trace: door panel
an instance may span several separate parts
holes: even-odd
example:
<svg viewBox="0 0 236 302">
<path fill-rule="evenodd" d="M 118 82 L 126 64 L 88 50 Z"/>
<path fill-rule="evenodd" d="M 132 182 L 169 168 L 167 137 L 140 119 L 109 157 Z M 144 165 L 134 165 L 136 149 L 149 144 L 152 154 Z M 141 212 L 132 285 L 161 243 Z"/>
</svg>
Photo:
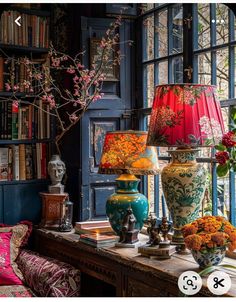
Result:
<svg viewBox="0 0 236 302">
<path fill-rule="evenodd" d="M 106 217 L 105 210 L 106 198 L 115 191 L 115 181 L 116 175 L 102 175 L 97 173 L 99 165 L 105 136 L 107 131 L 130 129 L 130 119 L 127 119 L 127 110 L 131 109 L 132 92 L 131 65 L 131 48 L 121 42 L 120 49 L 121 53 L 124 57 L 121 61 L 119 70 L 118 81 L 105 81 L 103 87 L 104 97 L 100 100 L 91 104 L 81 120 L 80 127 L 80 140 L 82 148 L 81 161 L 81 191 L 80 220 L 97 219 L 101 219 Z M 113 19 L 93 19 L 81 17 L 82 39 L 82 44 L 84 48 L 89 49 L 91 38 L 101 38 L 105 33 Z M 125 41 L 130 40 L 131 25 L 133 21 L 125 20 L 119 30 L 120 37 L 120 41 Z M 90 66 L 90 60 L 88 51 L 83 58 L 83 62 L 85 66 Z"/>
</svg>

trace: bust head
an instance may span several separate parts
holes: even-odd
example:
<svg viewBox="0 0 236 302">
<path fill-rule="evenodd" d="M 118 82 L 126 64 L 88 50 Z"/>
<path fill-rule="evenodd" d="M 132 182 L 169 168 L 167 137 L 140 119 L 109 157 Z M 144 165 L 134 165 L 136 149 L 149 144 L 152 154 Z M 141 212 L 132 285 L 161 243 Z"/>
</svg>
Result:
<svg viewBox="0 0 236 302">
<path fill-rule="evenodd" d="M 65 173 L 66 170 L 64 162 L 63 163 L 60 159 L 58 160 L 50 161 L 48 164 L 48 174 L 49 174 L 51 179 L 52 185 L 60 185 L 63 177 Z"/>
</svg>

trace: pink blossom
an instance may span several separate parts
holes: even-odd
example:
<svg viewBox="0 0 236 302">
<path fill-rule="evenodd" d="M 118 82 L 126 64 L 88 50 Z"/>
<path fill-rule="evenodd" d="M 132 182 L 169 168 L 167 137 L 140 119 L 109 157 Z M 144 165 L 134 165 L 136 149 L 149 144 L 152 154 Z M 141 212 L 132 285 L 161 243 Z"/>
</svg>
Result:
<svg viewBox="0 0 236 302">
<path fill-rule="evenodd" d="M 100 43 L 100 47 L 103 48 L 105 48 L 107 45 L 107 43 L 102 39 Z"/>
<path fill-rule="evenodd" d="M 77 75 L 73 78 L 73 82 L 77 84 L 79 80 L 79 77 Z"/>
<path fill-rule="evenodd" d="M 59 67 L 60 65 L 60 59 L 58 58 L 52 58 L 54 57 L 51 58 L 52 62 L 52 66 L 55 67 Z"/>
<path fill-rule="evenodd" d="M 67 73 L 72 74 L 76 73 L 75 72 L 75 70 L 74 69 L 70 67 L 71 68 L 67 68 Z"/>
<path fill-rule="evenodd" d="M 41 80 L 43 77 L 44 76 L 40 73 L 36 73 L 35 72 L 34 77 L 36 80 Z"/>
<path fill-rule="evenodd" d="M 62 60 L 66 61 L 67 59 L 68 61 L 68 58 L 65 54 L 62 58 Z"/>
<path fill-rule="evenodd" d="M 79 92 L 78 89 L 75 89 L 73 96 L 74 95 L 75 96 L 79 96 Z"/>
<path fill-rule="evenodd" d="M 80 63 L 78 63 L 77 66 L 79 69 L 83 69 L 84 67 L 85 66 Z"/>
<path fill-rule="evenodd" d="M 5 86 L 6 91 L 10 91 L 11 89 L 11 87 L 9 83 L 6 83 Z"/>
<path fill-rule="evenodd" d="M 14 85 L 13 88 L 14 92 L 15 91 L 19 90 L 19 86 L 18 85 Z"/>
<path fill-rule="evenodd" d="M 24 80 L 23 85 L 26 89 L 30 88 L 30 84 L 31 85 L 29 81 Z"/>
<path fill-rule="evenodd" d="M 72 122 L 75 122 L 78 118 L 79 117 L 75 115 L 77 114 L 75 114 L 74 113 L 70 115 L 69 118 Z"/>
<path fill-rule="evenodd" d="M 18 108 L 19 104 L 18 100 L 13 100 L 12 105 L 13 107 Z"/>
</svg>

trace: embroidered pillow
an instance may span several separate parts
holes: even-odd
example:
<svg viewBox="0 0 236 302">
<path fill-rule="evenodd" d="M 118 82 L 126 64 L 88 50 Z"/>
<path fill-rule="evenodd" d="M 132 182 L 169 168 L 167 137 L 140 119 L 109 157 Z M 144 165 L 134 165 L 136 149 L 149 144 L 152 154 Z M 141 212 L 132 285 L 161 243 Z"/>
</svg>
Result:
<svg viewBox="0 0 236 302">
<path fill-rule="evenodd" d="M 34 297 L 34 295 L 32 291 L 28 288 L 22 285 L 14 285 L 10 286 L 0 286 L 0 297 Z"/>
<path fill-rule="evenodd" d="M 11 265 L 11 254 L 10 256 L 11 251 L 10 242 L 11 242 L 12 234 L 11 232 L 2 232 L 4 233 L 0 233 L 0 285 L 20 285 L 23 283 L 22 282 L 15 274 Z"/>
<path fill-rule="evenodd" d="M 25 277 L 26 284 L 39 296 L 44 297 L 76 297 L 80 296 L 80 271 L 69 264 L 62 262 L 46 256 L 41 256 L 37 253 L 30 251 L 26 250 L 22 250 L 17 260 L 18 265 Z"/>
<path fill-rule="evenodd" d="M 13 270 L 16 275 L 22 280 L 24 279 L 22 274 L 18 268 L 16 262 L 15 262 L 17 257 L 19 253 L 19 249 L 26 245 L 27 243 L 32 230 L 32 223 L 28 221 L 23 221 L 18 224 L 14 226 L 7 226 L 9 225 L 0 224 L 0 233 L 2 233 L 11 232 L 12 234 L 10 242 L 10 262 Z"/>
</svg>

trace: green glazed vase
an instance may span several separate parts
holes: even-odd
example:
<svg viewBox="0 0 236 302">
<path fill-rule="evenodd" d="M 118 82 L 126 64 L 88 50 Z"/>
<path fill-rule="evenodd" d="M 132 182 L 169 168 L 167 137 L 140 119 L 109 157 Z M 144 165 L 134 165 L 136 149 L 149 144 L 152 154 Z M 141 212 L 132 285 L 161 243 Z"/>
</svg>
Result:
<svg viewBox="0 0 236 302">
<path fill-rule="evenodd" d="M 116 179 L 117 184 L 117 188 L 116 192 L 109 197 L 106 204 L 106 213 L 109 219 L 111 226 L 117 235 L 120 235 L 123 220 L 128 208 L 131 207 L 134 215 L 136 219 L 135 229 L 141 230 L 144 222 L 148 215 L 149 206 L 147 198 L 143 194 L 139 193 L 137 188 L 140 180 L 136 178 L 130 180 L 120 179 Z"/>
<path fill-rule="evenodd" d="M 182 234 L 181 229 L 184 225 L 192 222 L 199 217 L 199 211 L 202 200 L 204 196 L 206 181 L 206 171 L 203 165 L 196 162 L 196 156 L 199 150 L 193 149 L 177 149 L 172 151 L 168 151 L 172 157 L 172 162 L 163 168 L 161 176 L 163 190 L 167 205 L 173 219 L 174 233 L 172 240 L 173 243 L 178 243 L 183 244 L 184 240 Z"/>
</svg>

